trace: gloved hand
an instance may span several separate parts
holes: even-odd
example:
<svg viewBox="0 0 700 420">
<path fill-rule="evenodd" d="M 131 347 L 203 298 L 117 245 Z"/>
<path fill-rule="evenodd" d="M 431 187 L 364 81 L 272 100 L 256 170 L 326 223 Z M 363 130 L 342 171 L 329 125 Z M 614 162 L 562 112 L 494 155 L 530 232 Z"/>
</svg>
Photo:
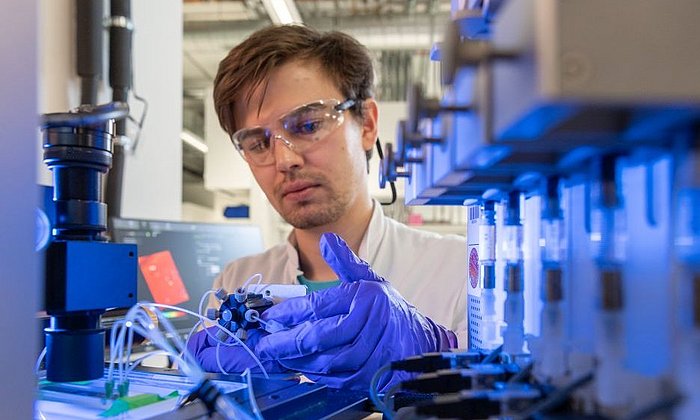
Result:
<svg viewBox="0 0 700 420">
<path fill-rule="evenodd" d="M 214 338 L 218 330 L 218 327 L 208 327 L 209 334 L 204 330 L 199 331 L 191 337 L 187 344 L 188 349 L 205 371 L 214 372 L 221 372 L 216 358 L 217 346 L 217 342 Z M 248 351 L 240 345 L 228 346 L 221 344 L 219 347 L 219 361 L 226 372 L 233 374 L 241 374 L 247 367 L 254 373 L 260 373 L 260 369 L 257 363 L 253 359 Z M 254 350 L 256 345 L 261 338 L 268 333 L 260 329 L 248 330 L 248 335 L 245 344 L 248 348 Z M 268 373 L 277 373 L 287 371 L 276 362 L 268 360 L 261 363 Z M 228 337 L 225 343 L 230 344 L 236 341 L 232 338 Z"/>
<path fill-rule="evenodd" d="M 339 236 L 326 232 L 319 243 L 323 257 L 340 278 L 341 284 L 337 287 L 315 292 L 304 297 L 290 299 L 267 310 L 260 317 L 265 320 L 276 320 L 289 329 L 261 337 L 255 350 L 264 361 L 277 361 L 284 367 L 303 373 L 312 380 L 337 388 L 367 389 L 373 375 L 385 363 L 428 352 L 442 351 L 458 346 L 455 334 L 421 314 L 398 293 L 389 283 L 373 272 L 367 263 L 359 259 Z M 390 377 L 385 376 L 378 384 L 381 391 L 409 376 L 401 371 Z"/>
</svg>

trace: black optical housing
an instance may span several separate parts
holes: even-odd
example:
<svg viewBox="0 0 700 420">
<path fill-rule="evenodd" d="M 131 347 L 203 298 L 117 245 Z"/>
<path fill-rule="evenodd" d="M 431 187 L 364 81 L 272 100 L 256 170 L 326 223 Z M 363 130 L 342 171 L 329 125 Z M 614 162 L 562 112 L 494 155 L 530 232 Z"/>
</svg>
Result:
<svg viewBox="0 0 700 420">
<path fill-rule="evenodd" d="M 100 106 L 84 105 L 71 113 L 49 114 L 42 116 L 44 162 L 53 171 L 55 216 L 50 245 L 46 250 L 46 280 L 45 297 L 46 311 L 51 318 L 49 327 L 45 329 L 47 351 L 46 360 L 47 379 L 56 382 L 92 380 L 103 376 L 105 332 L 100 323 L 101 314 L 107 309 L 130 307 L 136 303 L 137 255 L 136 245 L 107 243 L 105 233 L 107 226 L 107 206 L 104 201 L 103 182 L 112 162 L 114 121 L 128 116 L 128 105 L 118 102 Z"/>
</svg>

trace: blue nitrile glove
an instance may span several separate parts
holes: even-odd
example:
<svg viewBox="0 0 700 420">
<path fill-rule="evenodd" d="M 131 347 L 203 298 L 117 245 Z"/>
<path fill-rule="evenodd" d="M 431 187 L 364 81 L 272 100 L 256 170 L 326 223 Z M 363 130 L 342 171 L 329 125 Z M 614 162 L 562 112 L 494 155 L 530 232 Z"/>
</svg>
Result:
<svg viewBox="0 0 700 420">
<path fill-rule="evenodd" d="M 327 233 L 323 235 L 320 244 L 323 257 L 340 278 L 341 284 L 337 287 L 315 292 L 304 297 L 290 299 L 267 310 L 260 316 L 265 320 L 276 320 L 289 329 L 262 337 L 255 348 L 262 360 L 277 361 L 284 367 L 303 373 L 312 380 L 337 388 L 359 389 L 366 390 L 375 372 L 386 363 L 422 353 L 446 350 L 458 346 L 455 334 L 421 314 L 410 304 L 386 281 L 372 271 L 368 264 L 358 258 L 339 236 Z M 397 371 L 392 377 L 386 375 L 379 383 L 380 391 L 409 376 Z"/>
<path fill-rule="evenodd" d="M 216 337 L 218 327 L 208 327 L 208 331 L 202 330 L 193 335 L 187 344 L 188 349 L 205 371 L 214 372 L 221 372 L 216 360 L 217 342 L 213 337 Z M 236 374 L 242 373 L 246 368 L 250 368 L 252 373 L 260 373 L 260 369 L 258 365 L 251 356 L 241 345 L 227 346 L 222 344 L 219 347 L 219 360 L 222 366 L 227 373 Z M 268 333 L 260 329 L 252 329 L 247 332 L 246 346 L 254 351 L 255 347 L 261 337 L 268 334 Z M 262 365 L 268 373 L 277 373 L 287 371 L 275 361 L 262 361 Z M 235 340 L 229 336 L 225 343 L 233 343 Z"/>
</svg>

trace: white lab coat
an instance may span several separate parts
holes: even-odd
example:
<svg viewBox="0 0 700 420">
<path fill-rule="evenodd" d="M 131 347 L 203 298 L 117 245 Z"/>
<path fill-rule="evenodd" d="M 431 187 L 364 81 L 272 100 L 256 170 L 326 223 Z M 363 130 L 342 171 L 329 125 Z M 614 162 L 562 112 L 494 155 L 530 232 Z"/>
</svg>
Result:
<svg viewBox="0 0 700 420">
<path fill-rule="evenodd" d="M 467 296 L 467 255 L 465 238 L 455 235 L 444 236 L 411 228 L 384 215 L 379 203 L 375 202 L 372 216 L 359 250 L 359 257 L 368 262 L 375 272 L 390 282 L 406 300 L 418 308 L 421 313 L 456 333 L 460 348 L 467 348 L 466 300 Z M 260 254 L 239 259 L 229 264 L 213 283 L 216 290 L 221 287 L 230 292 L 238 288 L 253 274 L 261 272 L 264 284 L 298 284 L 297 276 L 304 273 L 299 269 L 299 260 L 293 232 L 286 243 L 278 245 Z"/>
</svg>

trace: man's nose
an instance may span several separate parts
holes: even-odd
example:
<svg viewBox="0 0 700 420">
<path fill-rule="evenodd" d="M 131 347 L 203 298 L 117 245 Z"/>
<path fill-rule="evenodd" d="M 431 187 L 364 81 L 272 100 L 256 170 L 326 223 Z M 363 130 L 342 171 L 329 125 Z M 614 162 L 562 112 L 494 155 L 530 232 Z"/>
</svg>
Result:
<svg viewBox="0 0 700 420">
<path fill-rule="evenodd" d="M 285 172 L 290 170 L 293 168 L 303 166 L 304 161 L 302 156 L 291 142 L 279 135 L 275 135 L 273 138 L 274 145 L 273 146 L 273 151 L 275 158 L 275 163 L 278 171 Z"/>
</svg>

